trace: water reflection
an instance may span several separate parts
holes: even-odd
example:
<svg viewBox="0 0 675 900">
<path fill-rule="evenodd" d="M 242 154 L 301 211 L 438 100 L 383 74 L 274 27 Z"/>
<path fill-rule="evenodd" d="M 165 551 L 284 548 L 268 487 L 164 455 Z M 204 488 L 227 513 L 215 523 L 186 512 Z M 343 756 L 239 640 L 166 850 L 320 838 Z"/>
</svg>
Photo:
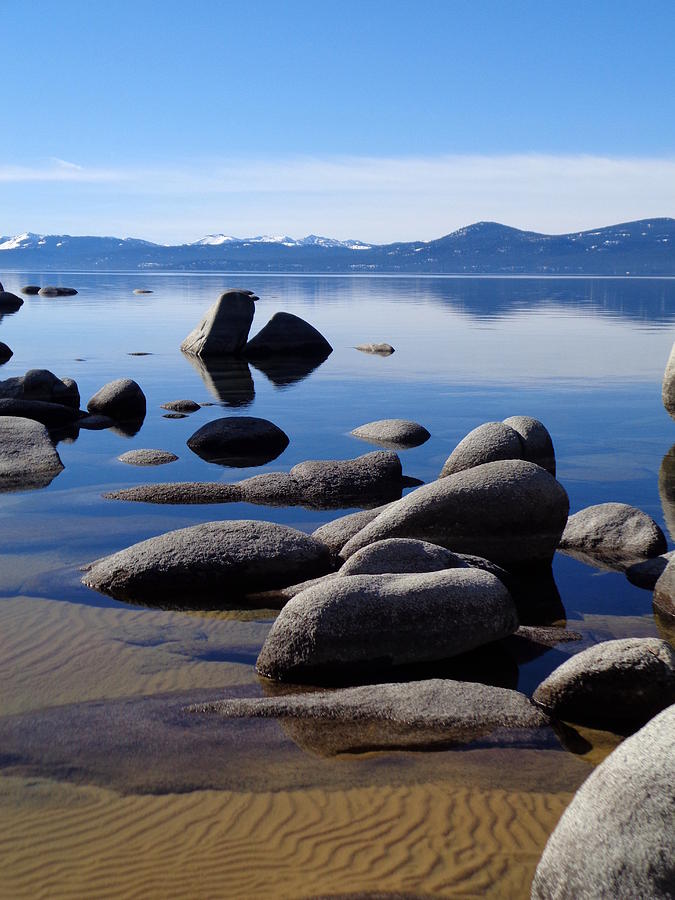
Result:
<svg viewBox="0 0 675 900">
<path fill-rule="evenodd" d="M 249 366 L 245 360 L 233 356 L 206 359 L 190 354 L 182 354 L 199 374 L 210 393 L 225 406 L 242 408 L 248 406 L 254 401 L 255 395 L 254 383 Z"/>
<path fill-rule="evenodd" d="M 331 352 L 328 352 L 317 356 L 305 357 L 293 357 L 273 356 L 251 360 L 251 365 L 261 372 L 278 388 L 284 388 L 303 381 L 327 359 Z"/>
</svg>

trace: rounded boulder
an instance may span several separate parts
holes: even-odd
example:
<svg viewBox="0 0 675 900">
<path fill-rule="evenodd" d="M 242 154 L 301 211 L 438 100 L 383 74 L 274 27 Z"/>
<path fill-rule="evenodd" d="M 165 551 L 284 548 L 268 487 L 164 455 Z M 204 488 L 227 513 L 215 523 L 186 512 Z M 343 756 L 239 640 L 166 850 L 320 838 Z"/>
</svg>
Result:
<svg viewBox="0 0 675 900">
<path fill-rule="evenodd" d="M 439 477 L 442 478 L 484 464 L 500 460 L 525 459 L 525 453 L 522 439 L 515 429 L 501 422 L 488 422 L 475 428 L 460 442 L 444 464 Z"/>
<path fill-rule="evenodd" d="M 146 398 L 140 386 L 131 379 L 118 379 L 105 385 L 88 400 L 87 408 L 90 413 L 104 415 L 118 421 L 142 419 L 146 412 Z"/>
<path fill-rule="evenodd" d="M 231 416 L 214 420 L 201 427 L 187 441 L 188 447 L 204 460 L 229 466 L 241 467 L 261 465 L 278 457 L 288 445 L 290 439 L 277 425 L 265 419 L 253 417 Z"/>
</svg>

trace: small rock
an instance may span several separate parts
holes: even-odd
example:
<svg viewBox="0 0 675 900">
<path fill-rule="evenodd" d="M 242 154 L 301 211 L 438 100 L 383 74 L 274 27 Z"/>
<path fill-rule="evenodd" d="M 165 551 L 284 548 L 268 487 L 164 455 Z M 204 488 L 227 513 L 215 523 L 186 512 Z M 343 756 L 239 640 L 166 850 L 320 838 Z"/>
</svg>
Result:
<svg viewBox="0 0 675 900">
<path fill-rule="evenodd" d="M 34 296 L 38 294 L 40 290 L 40 285 L 27 285 L 21 288 L 21 293 L 26 294 L 24 295 Z"/>
<path fill-rule="evenodd" d="M 204 425 L 187 440 L 188 447 L 204 460 L 224 465 L 237 467 L 261 465 L 279 456 L 288 445 L 289 439 L 283 431 L 271 422 L 265 419 L 252 417 L 232 416 L 218 419 Z"/>
<path fill-rule="evenodd" d="M 7 416 L 22 417 L 39 422 L 49 429 L 56 429 L 77 422 L 81 417 L 79 410 L 60 404 L 43 401 L 1 398 L 0 403 L 0 416 Z"/>
<path fill-rule="evenodd" d="M 340 668 L 371 670 L 379 667 L 444 659 L 512 634 L 518 627 L 516 611 L 508 591 L 497 578 L 477 569 L 462 568 L 420 574 L 394 575 L 357 575 L 331 580 L 297 594 L 283 609 L 274 623 L 257 660 L 259 674 L 281 681 L 314 680 Z"/>
<path fill-rule="evenodd" d="M 552 672 L 538 687 L 533 696 L 534 702 L 556 717 L 593 726 L 609 723 L 642 724 L 675 701 L 675 653 L 665 641 L 655 638 L 630 638 L 603 642 L 576 654 Z"/>
<path fill-rule="evenodd" d="M 191 413 L 200 409 L 200 404 L 188 399 L 171 401 L 161 404 L 161 408 L 176 412 L 187 413 Z"/>
<path fill-rule="evenodd" d="M 227 718 L 256 717 L 275 717 L 303 724 L 301 746 L 323 756 L 382 749 L 423 749 L 433 745 L 461 744 L 506 731 L 539 729 L 547 723 L 547 718 L 538 711 L 523 694 L 508 689 L 446 679 L 433 679 L 421 681 L 360 686 L 325 692 L 298 693 L 275 697 L 222 700 L 190 707 L 189 712 L 214 714 Z"/>
<path fill-rule="evenodd" d="M 0 418 L 0 491 L 5 492 L 40 488 L 45 487 L 60 473 L 64 467 L 44 425 L 28 418 L 4 416 Z"/>
<path fill-rule="evenodd" d="M 146 398 L 140 386 L 134 381 L 130 379 L 118 379 L 105 385 L 95 394 L 91 397 L 87 405 L 88 412 L 99 413 L 110 417 L 118 421 L 143 419 L 146 412 Z"/>
<path fill-rule="evenodd" d="M 0 312 L 12 312 L 17 310 L 22 306 L 24 301 L 19 297 L 13 293 L 2 290 L 0 290 Z"/>
<path fill-rule="evenodd" d="M 415 422 L 401 419 L 387 419 L 367 423 L 349 432 L 355 437 L 388 447 L 395 448 L 415 447 L 424 443 L 431 437 L 427 429 Z"/>
<path fill-rule="evenodd" d="M 516 430 L 501 422 L 489 422 L 477 427 L 462 439 L 455 449 L 445 462 L 439 476 L 441 478 L 484 464 L 501 460 L 524 459 L 525 453 L 522 439 Z"/>
<path fill-rule="evenodd" d="M 461 557 L 442 547 L 425 541 L 402 538 L 392 538 L 376 542 L 363 548 L 350 557 L 339 570 L 339 577 L 361 574 L 414 573 L 438 571 L 451 568 L 461 568 L 467 565 Z"/>
<path fill-rule="evenodd" d="M 675 752 L 675 706 L 671 706 L 622 743 L 595 769 L 577 792 L 549 839 L 536 871 L 532 887 L 532 900 L 589 900 L 603 898 L 666 900 L 675 896 L 675 832 L 673 828 L 673 783 Z"/>
<path fill-rule="evenodd" d="M 384 356 L 389 356 L 395 352 L 394 348 L 389 343 L 366 343 L 364 344 L 356 345 L 355 349 L 367 353 Z"/>
<path fill-rule="evenodd" d="M 485 464 L 445 477 L 416 489 L 392 505 L 358 533 L 342 548 L 340 555 L 346 559 L 359 549 L 378 540 L 393 537 L 412 537 L 438 544 L 457 553 L 468 553 L 486 558 L 507 569 L 549 565 L 559 541 L 566 522 L 569 502 L 565 490 L 551 475 L 539 466 L 523 460 L 503 460 Z"/>
<path fill-rule="evenodd" d="M 133 292 L 134 294 L 139 295 L 152 294 L 154 290 L 146 289 L 134 289 Z"/>
<path fill-rule="evenodd" d="M 13 356 L 13 352 L 7 344 L 0 342 L 0 365 L 6 362 Z"/>
<path fill-rule="evenodd" d="M 556 464 L 554 448 L 550 434 L 541 421 L 528 416 L 513 416 L 504 420 L 503 424 L 511 427 L 520 435 L 526 459 L 543 467 L 554 476 L 556 475 Z"/>
<path fill-rule="evenodd" d="M 230 290 L 223 293 L 212 307 L 207 312 L 195 329 L 188 335 L 181 345 L 181 350 L 186 353 L 202 357 L 238 354 L 244 349 L 255 311 L 254 301 L 259 299 L 248 291 Z"/>
<path fill-rule="evenodd" d="M 246 344 L 244 355 L 252 359 L 280 355 L 287 355 L 326 358 L 332 351 L 332 347 L 319 331 L 301 318 L 289 313 L 279 312 L 274 315 L 263 329 Z"/>
<path fill-rule="evenodd" d="M 140 466 L 153 466 L 167 464 L 172 462 L 178 460 L 178 456 L 170 452 L 159 449 L 147 449 L 143 448 L 129 451 L 119 456 L 118 460 L 128 464 Z"/>
<path fill-rule="evenodd" d="M 221 607 L 237 602 L 247 593 L 266 590 L 323 574 L 330 570 L 330 555 L 325 545 L 294 529 L 267 522 L 242 520 L 210 522 L 170 532 L 141 542 L 92 564 L 82 579 L 87 586 L 121 600 L 146 604 L 193 607 L 209 602 Z"/>
<path fill-rule="evenodd" d="M 66 378 L 62 380 L 47 370 L 34 369 L 27 371 L 24 375 L 0 381 L 0 398 L 43 401 L 60 404 L 78 409 L 80 404 L 80 397 L 77 385 L 72 379 Z"/>
<path fill-rule="evenodd" d="M 46 286 L 39 289 L 38 292 L 39 296 L 48 297 L 72 296 L 78 294 L 77 290 L 73 288 L 54 286 Z"/>
<path fill-rule="evenodd" d="M 667 543 L 662 531 L 650 516 L 636 508 L 624 503 L 605 503 L 588 507 L 570 516 L 560 542 L 560 549 L 622 566 L 627 567 L 645 557 L 657 556 L 667 551 Z"/>
<path fill-rule="evenodd" d="M 133 351 L 135 352 L 130 352 L 126 354 L 133 357 L 142 357 L 152 355 L 154 355 L 150 352 L 144 351 Z"/>
</svg>

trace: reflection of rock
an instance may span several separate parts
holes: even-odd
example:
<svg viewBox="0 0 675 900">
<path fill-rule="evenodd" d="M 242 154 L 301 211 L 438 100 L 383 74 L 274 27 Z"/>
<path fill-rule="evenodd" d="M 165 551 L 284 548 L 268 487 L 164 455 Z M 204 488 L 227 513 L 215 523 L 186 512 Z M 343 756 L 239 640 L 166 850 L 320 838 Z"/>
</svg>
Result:
<svg viewBox="0 0 675 900">
<path fill-rule="evenodd" d="M 288 436 L 277 426 L 268 420 L 256 417 L 242 416 L 230 416 L 220 418 L 206 424 L 196 431 L 187 441 L 188 447 L 202 459 L 225 466 L 242 467 L 263 465 L 279 456 L 287 448 L 289 441 Z"/>
<path fill-rule="evenodd" d="M 577 792 L 548 841 L 534 877 L 531 894 L 534 900 L 557 898 L 672 898 L 675 881 L 675 846 L 673 840 L 673 763 L 675 757 L 675 705 L 660 714 L 616 749 L 592 773 Z"/>
<path fill-rule="evenodd" d="M 555 623 L 564 625 L 566 618 L 566 611 L 551 569 L 537 571 L 535 574 L 528 575 L 525 571 L 514 576 L 510 572 L 506 583 L 511 593 L 518 612 L 519 621 L 524 625 L 549 625 Z"/>
<path fill-rule="evenodd" d="M 0 491 L 7 492 L 46 487 L 60 472 L 64 467 L 49 437 L 46 427 L 40 423 L 27 418 L 4 416 L 0 418 Z"/>
<path fill-rule="evenodd" d="M 675 444 L 664 456 L 659 470 L 658 483 L 659 494 L 663 512 L 664 519 L 671 539 L 675 540 Z"/>
<path fill-rule="evenodd" d="M 256 717 L 281 719 L 285 730 L 300 747 L 321 756 L 331 756 L 342 753 L 401 748 L 420 749 L 436 745 L 463 744 L 492 736 L 493 741 L 515 739 L 516 743 L 533 741 L 533 732 L 547 724 L 547 718 L 535 709 L 524 695 L 512 690 L 468 682 L 433 679 L 423 681 L 368 685 L 327 692 L 297 693 L 273 697 L 225 700 L 191 707 L 190 712 L 214 714 L 228 718 Z"/>
<path fill-rule="evenodd" d="M 667 551 L 666 539 L 656 522 L 644 512 L 627 504 L 611 502 L 590 506 L 570 516 L 560 542 L 560 549 L 577 555 L 582 554 L 620 569 L 625 568 L 642 559 L 659 555 Z"/>
<path fill-rule="evenodd" d="M 674 343 L 669 357 L 667 362 L 662 384 L 662 397 L 663 405 L 672 417 L 675 418 L 675 343 Z"/>
<path fill-rule="evenodd" d="M 210 393 L 226 406 L 235 407 L 244 407 L 249 405 L 253 402 L 255 395 L 254 384 L 248 364 L 240 358 L 223 356 L 206 359 L 192 354 L 184 353 L 184 355 L 199 374 Z"/>
<path fill-rule="evenodd" d="M 292 357 L 279 356 L 257 357 L 251 359 L 251 364 L 260 371 L 277 387 L 282 388 L 302 381 L 321 365 L 330 354 L 328 352 L 320 355 Z"/>
<path fill-rule="evenodd" d="M 115 421 L 110 430 L 121 437 L 128 438 L 134 437 L 140 430 L 144 422 L 143 418 L 139 419 L 131 419 L 123 421 Z"/>
</svg>

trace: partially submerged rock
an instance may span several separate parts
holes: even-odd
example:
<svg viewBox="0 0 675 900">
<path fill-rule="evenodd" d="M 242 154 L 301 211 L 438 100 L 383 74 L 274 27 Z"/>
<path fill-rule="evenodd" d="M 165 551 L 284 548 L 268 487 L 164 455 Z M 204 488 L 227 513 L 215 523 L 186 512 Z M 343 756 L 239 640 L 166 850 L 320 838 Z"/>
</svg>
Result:
<svg viewBox="0 0 675 900">
<path fill-rule="evenodd" d="M 418 446 L 426 442 L 430 437 L 428 430 L 418 423 L 409 420 L 397 419 L 386 419 L 368 423 L 353 429 L 350 433 L 355 437 L 395 449 Z"/>
<path fill-rule="evenodd" d="M 359 351 L 382 356 L 388 356 L 396 352 L 390 344 L 382 342 L 380 343 L 367 343 L 356 345 L 355 349 L 359 350 Z"/>
<path fill-rule="evenodd" d="M 38 291 L 39 296 L 48 297 L 75 296 L 78 292 L 76 289 L 67 287 L 55 286 L 43 286 Z"/>
<path fill-rule="evenodd" d="M 458 553 L 468 553 L 486 558 L 508 569 L 550 564 L 566 523 L 569 503 L 565 490 L 547 471 L 532 463 L 520 460 L 503 460 L 482 465 L 446 477 L 416 489 L 392 505 L 346 543 L 339 554 L 345 559 L 361 548 L 378 540 L 393 537 L 412 537 L 443 546 Z"/>
<path fill-rule="evenodd" d="M 118 379 L 105 385 L 91 397 L 87 404 L 87 408 L 89 412 L 108 416 L 116 421 L 141 420 L 146 416 L 146 398 L 140 386 L 133 379 Z"/>
<path fill-rule="evenodd" d="M 244 352 L 245 356 L 252 359 L 283 355 L 302 356 L 325 359 L 332 351 L 332 347 L 319 331 L 300 317 L 284 312 L 277 312 L 258 334 L 247 342 Z"/>
<path fill-rule="evenodd" d="M 522 439 L 516 430 L 501 422 L 488 422 L 472 430 L 457 446 L 445 462 L 439 476 L 441 478 L 484 464 L 501 460 L 524 459 L 525 453 Z"/>
<path fill-rule="evenodd" d="M 553 443 L 550 435 L 543 423 L 536 419 L 528 416 L 516 415 L 503 420 L 503 424 L 511 427 L 520 435 L 524 451 L 524 458 L 541 466 L 555 476 L 556 472 L 556 463 Z"/>
<path fill-rule="evenodd" d="M 229 719 L 242 717 L 281 718 L 286 725 L 293 724 L 291 735 L 303 747 L 322 756 L 330 756 L 341 753 L 400 748 L 412 749 L 465 743 L 507 732 L 536 730 L 547 724 L 547 717 L 537 710 L 523 694 L 508 689 L 446 679 L 433 679 L 413 682 L 367 685 L 327 692 L 297 693 L 278 697 L 234 699 L 199 704 L 189 708 L 192 713 L 215 714 Z"/>
<path fill-rule="evenodd" d="M 574 655 L 555 670 L 539 685 L 533 696 L 534 702 L 556 717 L 597 726 L 607 722 L 614 723 L 642 724 L 675 701 L 675 653 L 665 641 L 655 638 L 631 638 L 602 642 Z"/>
<path fill-rule="evenodd" d="M 46 487 L 60 472 L 64 467 L 44 425 L 38 422 L 23 417 L 1 416 L 0 421 L 0 492 L 7 492 Z"/>
<path fill-rule="evenodd" d="M 533 900 L 590 900 L 594 898 L 609 898 L 663 900 L 675 896 L 675 831 L 673 827 L 675 756 L 675 706 L 671 706 L 616 748 L 592 773 L 577 792 L 548 841 L 534 877 L 532 892 Z"/>
<path fill-rule="evenodd" d="M 181 344 L 181 350 L 186 353 L 203 357 L 239 354 L 244 348 L 255 312 L 255 302 L 258 298 L 251 292 L 242 290 L 229 290 L 224 292 L 210 308 L 196 327 Z"/>
<path fill-rule="evenodd" d="M 133 290 L 133 294 L 139 295 L 152 294 L 154 290 L 148 289 L 140 289 L 138 288 Z"/>
<path fill-rule="evenodd" d="M 288 445 L 289 441 L 288 436 L 275 424 L 265 419 L 253 417 L 233 416 L 218 419 L 204 425 L 187 440 L 188 447 L 199 456 L 207 461 L 237 467 L 261 465 L 279 456 Z"/>
<path fill-rule="evenodd" d="M 674 343 L 667 361 L 662 384 L 662 399 L 664 407 L 673 418 L 675 418 L 675 343 Z"/>
<path fill-rule="evenodd" d="M 175 412 L 190 413 L 197 411 L 201 408 L 199 403 L 188 399 L 171 401 L 161 404 L 161 408 Z"/>
<path fill-rule="evenodd" d="M 22 376 L 13 377 L 0 382 L 0 398 L 43 401 L 60 404 L 79 409 L 80 399 L 79 391 L 76 383 L 70 378 L 60 379 L 48 370 L 36 369 L 31 369 Z"/>
<path fill-rule="evenodd" d="M 298 681 L 321 678 L 339 668 L 370 670 L 379 667 L 445 659 L 514 633 L 518 626 L 516 611 L 508 591 L 496 577 L 476 569 L 462 568 L 414 575 L 355 575 L 321 583 L 298 594 L 286 605 L 274 623 L 257 661 L 258 673 L 280 681 Z"/>
<path fill-rule="evenodd" d="M 124 453 L 118 457 L 119 461 L 132 465 L 143 466 L 150 466 L 163 465 L 178 460 L 178 456 L 171 452 L 159 449 L 150 449 L 140 448 Z"/>
<path fill-rule="evenodd" d="M 365 547 L 353 554 L 340 569 L 338 573 L 341 577 L 360 574 L 415 573 L 439 571 L 446 569 L 467 567 L 467 563 L 458 555 L 444 548 L 426 541 L 402 538 L 392 538 L 376 542 Z"/>
<path fill-rule="evenodd" d="M 0 312 L 11 312 L 16 311 L 23 305 L 24 301 L 16 295 L 8 291 L 0 290 Z"/>
<path fill-rule="evenodd" d="M 34 296 L 38 294 L 40 290 L 40 285 L 27 285 L 21 288 L 21 293 L 30 296 Z"/>
<path fill-rule="evenodd" d="M 560 549 L 573 553 L 580 553 L 586 556 L 620 566 L 627 567 L 638 560 L 662 554 L 667 551 L 667 543 L 664 535 L 657 523 L 647 514 L 636 508 L 624 503 L 604 503 L 588 507 L 570 516 L 560 542 Z"/>
<path fill-rule="evenodd" d="M 78 421 L 81 417 L 79 410 L 61 404 L 35 400 L 0 398 L 0 416 L 11 416 L 27 418 L 39 422 L 50 429 L 66 426 Z"/>
<path fill-rule="evenodd" d="M 240 520 L 211 522 L 169 532 L 141 542 L 92 564 L 81 581 L 89 587 L 127 602 L 190 608 L 207 602 L 218 606 L 225 606 L 238 601 L 247 593 L 266 590 L 323 574 L 331 569 L 329 552 L 325 545 L 297 530 L 267 522 Z"/>
<path fill-rule="evenodd" d="M 6 362 L 13 356 L 13 352 L 9 346 L 3 342 L 0 342 L 0 365 Z"/>
</svg>

